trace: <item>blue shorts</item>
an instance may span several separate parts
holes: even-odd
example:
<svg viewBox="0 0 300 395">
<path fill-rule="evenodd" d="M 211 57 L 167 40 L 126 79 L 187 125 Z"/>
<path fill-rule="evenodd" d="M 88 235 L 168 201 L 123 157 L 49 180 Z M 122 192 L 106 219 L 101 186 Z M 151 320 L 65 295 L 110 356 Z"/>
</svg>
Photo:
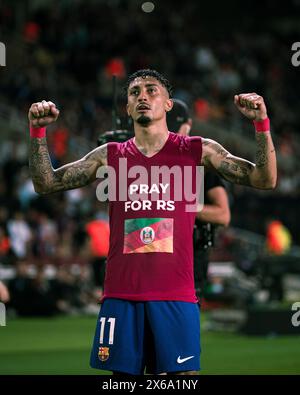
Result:
<svg viewBox="0 0 300 395">
<path fill-rule="evenodd" d="M 117 299 L 106 299 L 101 307 L 98 320 L 90 362 L 91 367 L 99 369 L 138 375 L 143 374 L 146 368 L 147 373 L 159 374 L 163 372 L 196 371 L 200 370 L 200 310 L 198 305 L 193 303 L 173 301 L 157 301 L 135 302 Z"/>
</svg>

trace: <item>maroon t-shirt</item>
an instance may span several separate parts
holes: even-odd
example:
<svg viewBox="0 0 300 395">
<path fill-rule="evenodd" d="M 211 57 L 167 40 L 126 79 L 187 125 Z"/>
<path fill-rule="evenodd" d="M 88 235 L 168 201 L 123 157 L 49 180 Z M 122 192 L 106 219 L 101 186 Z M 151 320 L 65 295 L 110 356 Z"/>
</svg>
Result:
<svg viewBox="0 0 300 395">
<path fill-rule="evenodd" d="M 108 298 L 117 298 L 136 301 L 159 300 L 167 300 L 193 302 L 197 301 L 194 288 L 193 263 L 193 241 L 192 236 L 196 212 L 187 212 L 187 205 L 191 204 L 190 198 L 185 196 L 185 192 L 191 187 L 195 193 L 196 177 L 196 166 L 200 166 L 202 151 L 201 137 L 185 137 L 169 132 L 168 138 L 161 150 L 151 157 L 147 157 L 138 150 L 133 138 L 123 143 L 108 143 L 108 165 L 114 169 L 117 183 L 115 190 L 115 201 L 110 200 L 109 206 L 110 212 L 110 245 L 107 262 L 103 299 Z M 113 190 L 114 176 L 110 180 L 109 190 Z M 165 176 L 159 176 L 158 168 Z M 164 178 L 168 172 L 170 178 Z M 120 178 L 121 184 L 117 184 Z"/>
</svg>

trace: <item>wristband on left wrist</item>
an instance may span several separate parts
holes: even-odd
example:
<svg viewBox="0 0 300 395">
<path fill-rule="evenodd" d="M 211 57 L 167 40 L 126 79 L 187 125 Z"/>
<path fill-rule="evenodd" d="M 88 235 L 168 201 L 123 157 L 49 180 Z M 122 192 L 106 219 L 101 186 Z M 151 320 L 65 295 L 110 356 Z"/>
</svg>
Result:
<svg viewBox="0 0 300 395">
<path fill-rule="evenodd" d="M 256 132 L 266 132 L 270 131 L 270 120 L 268 117 L 261 121 L 253 121 L 253 122 Z"/>
<path fill-rule="evenodd" d="M 46 136 L 46 127 L 34 127 L 30 125 L 30 137 L 33 138 L 45 138 Z"/>
</svg>

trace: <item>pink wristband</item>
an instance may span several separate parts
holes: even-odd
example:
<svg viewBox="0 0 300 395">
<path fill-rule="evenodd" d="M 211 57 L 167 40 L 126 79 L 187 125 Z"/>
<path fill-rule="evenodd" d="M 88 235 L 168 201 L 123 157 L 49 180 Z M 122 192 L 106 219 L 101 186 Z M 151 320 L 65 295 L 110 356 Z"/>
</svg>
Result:
<svg viewBox="0 0 300 395">
<path fill-rule="evenodd" d="M 37 128 L 30 126 L 30 137 L 33 138 L 42 138 L 46 137 L 46 127 L 37 127 Z"/>
<path fill-rule="evenodd" d="M 267 118 L 261 121 L 253 121 L 256 132 L 266 132 L 270 131 L 270 120 L 267 116 Z"/>
</svg>

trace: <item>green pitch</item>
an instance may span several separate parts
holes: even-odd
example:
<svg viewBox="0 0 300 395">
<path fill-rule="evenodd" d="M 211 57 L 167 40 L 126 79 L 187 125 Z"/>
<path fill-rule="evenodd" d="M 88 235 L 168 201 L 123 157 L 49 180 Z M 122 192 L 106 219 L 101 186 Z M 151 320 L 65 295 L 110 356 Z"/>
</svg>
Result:
<svg viewBox="0 0 300 395">
<path fill-rule="evenodd" d="M 89 367 L 89 355 L 95 328 L 96 317 L 60 317 L 52 319 L 16 319 L 8 320 L 6 327 L 0 327 L 0 374 L 102 374 Z M 248 337 L 235 334 L 202 332 L 202 374 L 300 374 L 300 336 L 288 336 L 272 338 L 258 337 Z"/>
</svg>

